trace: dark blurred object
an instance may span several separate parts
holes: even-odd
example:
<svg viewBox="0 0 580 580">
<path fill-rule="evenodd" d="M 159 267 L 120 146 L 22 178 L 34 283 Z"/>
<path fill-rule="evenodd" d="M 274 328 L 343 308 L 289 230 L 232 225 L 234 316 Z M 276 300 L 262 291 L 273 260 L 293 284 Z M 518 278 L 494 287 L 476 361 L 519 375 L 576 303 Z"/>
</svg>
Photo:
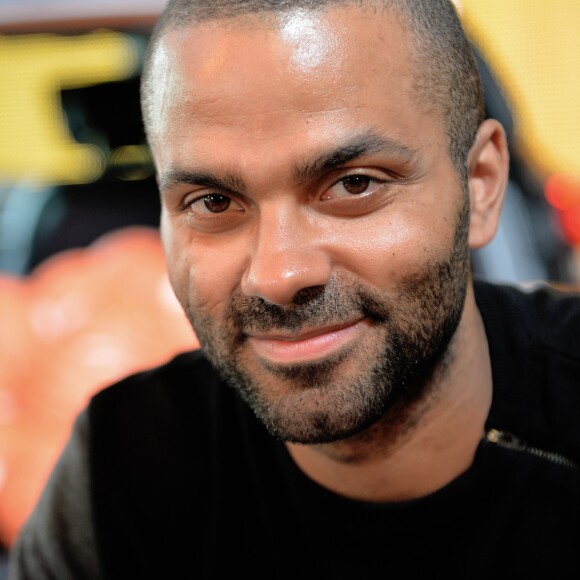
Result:
<svg viewBox="0 0 580 580">
<path fill-rule="evenodd" d="M 87 184 L 62 185 L 31 193 L 42 206 L 31 233 L 28 255 L 21 258 L 20 273 L 26 274 L 51 255 L 67 249 L 86 246 L 106 232 L 131 225 L 158 226 L 160 207 L 153 167 L 146 144 L 141 120 L 139 98 L 139 78 L 132 78 L 124 81 L 107 83 L 62 92 L 62 105 L 69 129 L 77 142 L 92 144 L 104 152 L 107 163 L 103 175 L 97 180 Z M 14 191 L 13 195 L 27 195 L 24 191 Z"/>
<path fill-rule="evenodd" d="M 48 257 L 62 250 L 75 247 L 85 247 L 106 232 L 130 225 L 158 226 L 160 207 L 150 156 L 144 154 L 134 162 L 123 161 L 123 151 L 140 149 L 147 152 L 141 119 L 139 97 L 139 78 L 132 78 L 121 82 L 103 83 L 89 87 L 62 92 L 62 104 L 72 136 L 79 142 L 93 144 L 107 153 L 107 163 L 104 175 L 95 182 L 83 185 L 59 186 L 45 207 L 36 229 L 26 270 L 30 271 Z"/>
<path fill-rule="evenodd" d="M 122 181 L 114 179 L 104 179 L 89 185 L 76 185 L 60 187 L 46 205 L 37 226 L 32 242 L 30 255 L 25 271 L 29 272 L 51 255 L 67 249 L 87 246 L 103 234 L 130 225 L 141 225 L 157 227 L 159 219 L 159 202 L 155 179 L 151 177 L 144 180 L 134 181 Z"/>
</svg>

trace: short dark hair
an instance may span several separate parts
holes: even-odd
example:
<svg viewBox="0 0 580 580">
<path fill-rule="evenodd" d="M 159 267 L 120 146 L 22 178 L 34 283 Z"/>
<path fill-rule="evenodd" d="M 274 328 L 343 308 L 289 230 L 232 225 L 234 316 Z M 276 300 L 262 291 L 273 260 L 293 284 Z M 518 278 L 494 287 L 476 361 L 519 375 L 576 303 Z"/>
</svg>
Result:
<svg viewBox="0 0 580 580">
<path fill-rule="evenodd" d="M 153 100 L 151 64 L 152 56 L 159 41 L 166 31 L 210 20 L 227 19 L 248 15 L 262 15 L 286 12 L 295 9 L 319 11 L 332 6 L 372 7 L 386 11 L 395 10 L 400 17 L 400 22 L 411 34 L 418 73 L 415 86 L 415 95 L 420 104 L 442 111 L 447 133 L 450 158 L 463 179 L 467 177 L 466 160 L 479 126 L 484 118 L 483 90 L 476 61 L 469 41 L 465 34 L 454 5 L 450 0 L 169 0 L 154 28 L 144 62 L 141 85 L 141 103 L 146 132 L 150 124 Z"/>
</svg>

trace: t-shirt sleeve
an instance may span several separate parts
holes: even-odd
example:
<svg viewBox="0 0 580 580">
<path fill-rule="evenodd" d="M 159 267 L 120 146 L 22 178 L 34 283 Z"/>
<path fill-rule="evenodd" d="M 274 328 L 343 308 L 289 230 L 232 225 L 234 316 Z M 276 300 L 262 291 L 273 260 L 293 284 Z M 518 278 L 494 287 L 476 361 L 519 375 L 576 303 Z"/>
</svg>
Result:
<svg viewBox="0 0 580 580">
<path fill-rule="evenodd" d="M 83 411 L 76 420 L 70 437 L 49 478 L 38 503 L 23 527 L 9 554 L 8 580 L 94 580 L 101 578 L 96 550 L 91 503 L 89 467 L 89 429 L 87 412 Z"/>
</svg>

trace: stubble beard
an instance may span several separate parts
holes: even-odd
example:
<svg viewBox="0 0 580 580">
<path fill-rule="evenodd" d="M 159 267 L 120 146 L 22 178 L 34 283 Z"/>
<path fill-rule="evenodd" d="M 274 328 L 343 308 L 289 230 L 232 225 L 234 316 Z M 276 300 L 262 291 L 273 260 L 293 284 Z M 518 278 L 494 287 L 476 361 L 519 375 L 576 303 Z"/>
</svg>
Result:
<svg viewBox="0 0 580 580">
<path fill-rule="evenodd" d="M 380 293 L 344 276 L 334 275 L 325 286 L 307 288 L 298 292 L 289 308 L 271 304 L 260 298 L 237 293 L 232 295 L 220 325 L 202 310 L 191 306 L 186 311 L 199 341 L 206 355 L 228 385 L 236 389 L 273 436 L 282 441 L 304 444 L 321 444 L 354 437 L 386 416 L 392 428 L 408 420 L 408 410 L 429 396 L 434 374 L 439 372 L 449 359 L 450 344 L 461 319 L 469 274 L 469 253 L 467 242 L 469 207 L 465 199 L 458 218 L 453 245 L 445 258 L 402 280 L 395 295 Z M 298 330 L 304 326 L 314 327 L 354 320 L 365 316 L 371 323 L 376 340 L 356 343 L 324 359 L 292 365 L 279 365 L 256 359 L 246 340 L 246 333 L 279 330 Z"/>
</svg>

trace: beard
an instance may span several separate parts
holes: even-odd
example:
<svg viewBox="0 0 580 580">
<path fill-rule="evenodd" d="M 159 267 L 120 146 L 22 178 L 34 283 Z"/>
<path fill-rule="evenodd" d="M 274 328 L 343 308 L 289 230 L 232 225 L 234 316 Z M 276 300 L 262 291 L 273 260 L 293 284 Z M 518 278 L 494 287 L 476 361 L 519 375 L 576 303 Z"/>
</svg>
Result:
<svg viewBox="0 0 580 580">
<path fill-rule="evenodd" d="M 444 257 L 428 264 L 419 272 L 401 279 L 395 291 L 389 293 L 377 291 L 344 274 L 333 274 L 326 285 L 301 289 L 288 307 L 272 304 L 259 297 L 233 293 L 220 322 L 213 319 L 202 308 L 191 305 L 185 310 L 205 354 L 228 385 L 236 389 L 272 435 L 282 441 L 304 444 L 328 443 L 356 436 L 386 416 L 391 424 L 402 424 L 414 404 L 428 398 L 436 371 L 445 367 L 451 342 L 461 319 L 466 293 L 470 264 L 467 240 L 469 219 L 468 199 L 465 195 L 458 217 L 452 246 Z M 363 338 L 326 357 L 297 364 L 278 364 L 259 358 L 247 344 L 247 333 L 275 331 L 298 331 L 304 327 L 312 328 L 335 325 L 362 318 L 371 323 Z"/>
</svg>

